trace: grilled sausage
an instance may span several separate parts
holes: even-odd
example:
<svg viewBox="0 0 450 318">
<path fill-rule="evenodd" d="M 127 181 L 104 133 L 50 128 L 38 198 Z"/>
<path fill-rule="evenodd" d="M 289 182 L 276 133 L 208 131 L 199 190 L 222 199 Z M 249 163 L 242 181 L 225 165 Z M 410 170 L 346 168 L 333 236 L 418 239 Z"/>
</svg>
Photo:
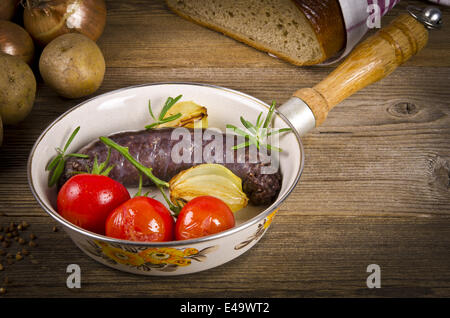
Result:
<svg viewBox="0 0 450 318">
<path fill-rule="evenodd" d="M 280 190 L 282 177 L 278 168 L 272 170 L 267 154 L 263 155 L 259 152 L 255 152 L 256 148 L 252 145 L 238 150 L 231 150 L 231 146 L 239 143 L 238 137 L 234 135 L 227 135 L 210 130 L 196 130 L 200 135 L 195 136 L 194 130 L 183 128 L 185 135 L 174 136 L 174 128 L 161 128 L 163 129 L 126 132 L 114 134 L 108 137 L 118 144 L 129 149 L 130 154 L 142 164 L 152 168 L 153 175 L 167 182 L 179 172 L 201 163 L 217 163 L 222 164 L 242 179 L 243 190 L 249 198 L 250 202 L 256 205 L 262 205 L 272 203 L 276 198 Z M 59 181 L 60 187 L 75 173 L 91 170 L 95 156 L 100 163 L 106 160 L 108 149 L 100 140 L 91 143 L 76 152 L 88 155 L 90 159 L 84 159 L 72 157 L 67 160 L 64 172 Z M 112 150 L 109 164 L 115 166 L 108 175 L 113 179 L 127 186 L 137 186 L 139 181 L 139 171 L 117 151 Z M 144 176 L 143 185 L 151 185 L 151 180 Z M 221 146 L 222 151 L 218 151 L 217 145 Z"/>
</svg>

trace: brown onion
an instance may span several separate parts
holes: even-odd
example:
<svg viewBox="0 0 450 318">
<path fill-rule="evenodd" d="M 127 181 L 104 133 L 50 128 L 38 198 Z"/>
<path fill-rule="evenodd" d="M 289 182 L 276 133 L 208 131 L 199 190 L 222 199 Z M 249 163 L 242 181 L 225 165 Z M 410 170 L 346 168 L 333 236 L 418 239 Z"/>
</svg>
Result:
<svg viewBox="0 0 450 318">
<path fill-rule="evenodd" d="M 0 20 L 9 20 L 13 17 L 18 4 L 20 0 L 0 0 Z"/>
<path fill-rule="evenodd" d="M 25 0 L 24 21 L 25 28 L 36 42 L 44 46 L 60 35 L 68 33 L 80 33 L 95 41 L 100 37 L 103 32 L 106 22 L 106 6 L 104 0 Z"/>
<path fill-rule="evenodd" d="M 32 39 L 25 29 L 16 24 L 9 21 L 4 20 L 0 20 L 0 51 L 18 57 L 27 63 L 30 64 L 33 58 L 34 52 L 34 45 Z"/>
</svg>

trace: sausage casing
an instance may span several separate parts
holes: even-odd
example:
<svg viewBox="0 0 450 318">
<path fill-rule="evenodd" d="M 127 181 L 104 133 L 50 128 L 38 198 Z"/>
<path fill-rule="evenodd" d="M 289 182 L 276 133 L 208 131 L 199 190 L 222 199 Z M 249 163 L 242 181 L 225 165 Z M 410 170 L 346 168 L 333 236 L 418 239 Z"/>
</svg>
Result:
<svg viewBox="0 0 450 318">
<path fill-rule="evenodd" d="M 194 136 L 194 130 L 182 128 L 191 136 L 188 140 L 184 139 L 182 144 L 182 137 L 174 138 L 174 128 L 163 128 L 161 129 L 125 132 L 114 134 L 108 137 L 121 146 L 128 148 L 130 154 L 146 167 L 151 167 L 154 175 L 162 180 L 167 181 L 183 170 L 202 163 L 217 163 L 222 164 L 242 179 L 243 190 L 249 198 L 250 202 L 256 205 L 262 205 L 272 203 L 276 198 L 280 190 L 282 178 L 279 168 L 269 169 L 271 163 L 267 160 L 267 156 L 262 156 L 258 151 L 256 156 L 252 149 L 253 145 L 239 150 L 231 150 L 230 145 L 235 145 L 239 143 L 238 137 L 234 135 L 228 135 L 209 130 L 200 130 L 200 136 Z M 91 143 L 76 152 L 88 155 L 89 159 L 70 157 L 66 162 L 64 172 L 59 181 L 60 186 L 76 173 L 91 170 L 96 156 L 99 163 L 107 159 L 108 148 L 99 140 Z M 137 186 L 139 182 L 139 171 L 117 151 L 112 149 L 109 164 L 114 166 L 108 176 L 126 186 Z M 143 185 L 151 185 L 151 180 L 144 176 Z M 216 150 L 219 142 L 222 147 L 222 153 Z M 180 158 L 174 160 L 174 154 L 179 154 Z M 185 160 L 180 161 L 181 155 Z M 204 156 L 206 152 L 210 156 Z"/>
</svg>

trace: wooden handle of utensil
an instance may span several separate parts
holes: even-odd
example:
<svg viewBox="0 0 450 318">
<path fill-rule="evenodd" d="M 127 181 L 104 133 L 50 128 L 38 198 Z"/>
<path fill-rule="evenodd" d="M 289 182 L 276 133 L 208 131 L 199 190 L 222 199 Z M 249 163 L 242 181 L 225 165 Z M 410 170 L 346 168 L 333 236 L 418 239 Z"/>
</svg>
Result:
<svg viewBox="0 0 450 318">
<path fill-rule="evenodd" d="M 294 96 L 298 97 L 305 101 L 311 109 L 316 119 L 316 126 L 322 124 L 331 109 L 345 99 L 361 89 L 385 77 L 418 52 L 425 46 L 428 40 L 428 32 L 422 24 L 408 14 L 403 14 L 398 17 L 388 26 L 380 30 L 357 46 L 341 65 L 336 68 L 327 78 L 312 88 L 304 88 L 295 92 Z"/>
</svg>

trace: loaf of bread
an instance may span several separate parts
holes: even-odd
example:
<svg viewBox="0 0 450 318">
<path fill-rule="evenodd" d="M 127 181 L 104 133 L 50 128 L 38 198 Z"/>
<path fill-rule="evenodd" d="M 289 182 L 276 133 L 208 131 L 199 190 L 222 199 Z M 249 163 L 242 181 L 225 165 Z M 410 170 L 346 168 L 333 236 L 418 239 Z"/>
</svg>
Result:
<svg viewBox="0 0 450 318">
<path fill-rule="evenodd" d="M 222 33 L 237 40 L 274 55 L 296 65 L 311 65 L 321 63 L 334 56 L 345 47 L 346 35 L 342 14 L 338 0 L 166 0 L 168 7 L 182 17 Z"/>
</svg>

